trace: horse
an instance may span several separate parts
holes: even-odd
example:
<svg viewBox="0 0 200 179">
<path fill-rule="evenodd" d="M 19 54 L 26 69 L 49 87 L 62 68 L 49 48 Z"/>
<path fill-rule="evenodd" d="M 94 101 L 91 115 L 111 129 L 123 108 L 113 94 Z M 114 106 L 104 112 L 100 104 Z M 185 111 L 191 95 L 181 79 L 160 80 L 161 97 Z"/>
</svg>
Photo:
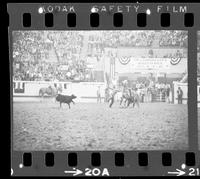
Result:
<svg viewBox="0 0 200 179">
<path fill-rule="evenodd" d="M 124 87 L 121 93 L 120 105 L 120 107 L 122 103 L 124 100 L 124 105 L 123 105 L 125 108 L 127 100 L 129 97 L 130 95 L 131 97 L 131 95 L 128 89 Z"/>
<path fill-rule="evenodd" d="M 56 97 L 58 93 L 58 89 L 51 86 L 46 87 L 48 88 L 42 87 L 44 88 L 40 88 L 39 92 L 39 96 L 43 98 L 45 95 L 45 94 L 51 97 Z"/>
<path fill-rule="evenodd" d="M 139 108 L 140 95 L 139 97 L 139 95 L 135 90 L 135 92 L 130 89 L 128 89 L 128 93 L 127 96 L 123 97 L 125 98 L 124 106 L 129 107 L 129 106 L 132 102 L 133 106 L 134 107 L 136 103 Z"/>
<path fill-rule="evenodd" d="M 133 104 L 133 109 L 136 103 L 139 108 L 140 97 L 138 93 L 137 92 L 133 92 L 133 94 L 127 99 L 128 103 L 127 106 L 128 108 L 131 103 Z"/>
<path fill-rule="evenodd" d="M 120 107 L 122 104 L 122 102 L 124 107 L 125 107 L 128 99 L 130 96 L 128 93 L 128 91 L 124 92 L 122 92 L 122 93 L 120 101 Z"/>
</svg>

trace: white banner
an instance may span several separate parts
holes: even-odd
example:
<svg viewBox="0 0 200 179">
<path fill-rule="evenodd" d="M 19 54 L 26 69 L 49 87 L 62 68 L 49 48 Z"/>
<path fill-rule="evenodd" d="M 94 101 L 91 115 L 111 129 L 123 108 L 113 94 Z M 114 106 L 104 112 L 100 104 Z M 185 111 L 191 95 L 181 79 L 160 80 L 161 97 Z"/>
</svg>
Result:
<svg viewBox="0 0 200 179">
<path fill-rule="evenodd" d="M 161 71 L 169 69 L 170 65 L 170 59 L 168 58 L 133 58 L 130 60 L 134 63 L 131 64 L 132 68 L 134 71 L 136 70 L 143 71 L 141 70 L 147 71 L 145 70 L 150 71 L 154 71 L 163 72 Z"/>
<path fill-rule="evenodd" d="M 123 58 L 121 57 L 116 59 L 116 72 L 122 73 L 133 72 L 164 72 L 169 69 L 171 64 L 170 63 L 171 58 L 139 58 L 129 57 Z"/>
<path fill-rule="evenodd" d="M 175 73 L 187 73 L 187 58 L 181 58 L 177 60 L 179 62 L 175 62 L 175 61 L 173 58 L 174 63 L 172 62 L 172 58 L 143 58 L 127 57 L 122 59 L 122 57 L 119 57 L 115 59 L 115 71 L 119 73 L 133 73 L 137 72 L 142 73 L 166 73 L 170 74 Z"/>
</svg>

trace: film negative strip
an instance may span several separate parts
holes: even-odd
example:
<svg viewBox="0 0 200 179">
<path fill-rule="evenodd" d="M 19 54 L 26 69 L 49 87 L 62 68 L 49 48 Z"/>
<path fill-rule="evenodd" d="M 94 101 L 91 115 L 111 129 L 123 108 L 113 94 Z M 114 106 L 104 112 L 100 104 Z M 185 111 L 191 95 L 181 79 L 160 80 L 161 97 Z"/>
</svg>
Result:
<svg viewBox="0 0 200 179">
<path fill-rule="evenodd" d="M 199 176 L 200 160 L 199 156 L 200 140 L 200 105 L 200 42 L 200 4 L 146 3 L 93 3 L 31 4 L 14 4 L 10 3 L 7 8 L 9 16 L 9 55 L 11 76 L 10 85 L 12 117 L 11 122 L 12 135 L 11 144 L 11 176 L 135 176 Z"/>
</svg>

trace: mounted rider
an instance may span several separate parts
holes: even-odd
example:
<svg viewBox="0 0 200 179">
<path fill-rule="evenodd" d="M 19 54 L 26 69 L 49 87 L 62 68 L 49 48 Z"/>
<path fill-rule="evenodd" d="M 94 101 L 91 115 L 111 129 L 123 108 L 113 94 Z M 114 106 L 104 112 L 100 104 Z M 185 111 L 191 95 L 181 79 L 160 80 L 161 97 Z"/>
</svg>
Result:
<svg viewBox="0 0 200 179">
<path fill-rule="evenodd" d="M 128 86 L 128 82 L 129 81 L 125 80 L 123 81 L 122 82 L 122 94 L 120 102 L 120 106 L 124 100 L 124 106 L 126 102 L 126 100 L 129 96 Z"/>
</svg>

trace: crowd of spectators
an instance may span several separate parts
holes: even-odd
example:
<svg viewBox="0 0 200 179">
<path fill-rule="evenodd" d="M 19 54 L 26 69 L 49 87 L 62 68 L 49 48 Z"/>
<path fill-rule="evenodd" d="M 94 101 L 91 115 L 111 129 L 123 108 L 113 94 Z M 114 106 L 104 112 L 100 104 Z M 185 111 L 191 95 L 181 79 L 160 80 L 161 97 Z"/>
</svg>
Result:
<svg viewBox="0 0 200 179">
<path fill-rule="evenodd" d="M 102 34 L 102 36 L 89 36 L 89 38 L 88 49 L 89 53 L 93 53 L 93 51 L 99 53 L 103 52 L 105 47 L 144 47 L 151 46 L 154 40 L 155 32 L 156 31 L 113 31 L 110 33 L 103 31 Z"/>
<path fill-rule="evenodd" d="M 181 58 L 185 55 L 179 51 L 181 50 L 177 50 L 176 53 L 170 53 L 163 56 L 165 58 Z"/>
<path fill-rule="evenodd" d="M 58 63 L 46 62 L 44 61 L 36 63 L 31 61 L 22 62 L 18 62 L 14 63 L 14 68 L 13 66 L 14 73 L 14 77 L 13 75 L 14 80 L 31 81 L 92 81 L 93 79 L 91 71 L 87 70 L 86 66 L 85 61 L 81 60 L 79 61 L 73 61 L 70 63 L 67 62 L 62 64 Z"/>
<path fill-rule="evenodd" d="M 83 45 L 84 38 L 82 34 L 77 31 L 71 32 L 73 31 L 65 31 L 67 32 L 61 31 L 62 32 L 56 31 L 55 32 L 53 31 L 51 32 L 45 31 L 46 35 L 43 35 L 43 39 L 44 43 L 50 48 L 45 48 L 45 52 L 46 50 L 47 52 L 52 49 L 57 52 L 57 57 L 58 55 L 60 59 L 64 59 L 63 58 L 66 60 L 71 59 L 73 55 L 80 54 L 82 49 Z"/>
<path fill-rule="evenodd" d="M 155 31 L 117 31 L 110 33 L 104 32 L 103 37 L 105 45 L 111 47 L 123 46 L 127 47 L 140 46 L 138 47 L 145 46 L 151 46 L 152 43 L 154 39 L 155 33 Z"/>
<path fill-rule="evenodd" d="M 60 50 L 61 48 L 64 52 L 69 51 L 74 54 L 79 54 L 81 51 L 83 44 L 83 37 L 84 39 L 83 35 L 77 32 L 67 31 L 69 32 L 65 32 L 64 35 L 59 37 L 58 44 L 59 42 L 58 46 Z"/>
<path fill-rule="evenodd" d="M 92 49 L 97 51 L 102 51 L 104 47 L 150 47 L 156 39 L 156 31 L 112 31 L 112 33 L 109 33 L 105 31 L 103 31 L 101 36 L 89 36 L 89 42 L 88 47 L 89 45 L 89 51 Z M 183 47 L 187 46 L 187 33 L 182 31 L 160 31 L 160 35 L 157 37 L 159 42 L 159 46 L 162 47 L 171 47 L 175 46 L 179 47 Z"/>
<path fill-rule="evenodd" d="M 92 70 L 87 67 L 86 61 L 81 59 L 81 53 L 85 53 L 82 48 L 86 48 L 89 54 L 95 54 L 100 59 L 106 47 L 146 47 L 150 47 L 155 41 L 155 36 L 156 38 L 160 37 L 159 42 L 159 46 L 182 46 L 186 45 L 187 34 L 183 32 L 179 31 L 160 31 L 160 35 L 156 37 L 156 31 L 114 31 L 110 32 L 106 31 L 97 32 L 101 35 L 95 34 L 89 35 L 86 45 L 84 45 L 85 41 L 84 36 L 84 32 L 80 31 L 60 31 L 62 32 L 54 31 L 44 31 L 40 38 L 38 38 L 38 44 L 42 43 L 44 48 L 40 50 L 41 46 L 37 50 L 41 55 L 44 51 L 48 57 L 48 52 L 53 49 L 56 52 L 57 60 L 53 62 L 48 62 L 41 59 L 24 60 L 24 59 L 13 56 L 14 60 L 13 67 L 13 74 L 14 80 L 20 80 L 35 81 L 39 80 L 44 81 L 88 81 L 95 81 L 94 77 Z M 28 38 L 27 42 L 33 44 L 33 47 L 37 45 L 37 40 L 34 40 L 35 36 L 31 37 L 26 37 Z M 20 54 L 18 51 L 12 54 Z M 17 50 L 21 50 L 18 47 Z M 78 58 L 74 58 L 75 55 Z"/>
<path fill-rule="evenodd" d="M 88 47 L 86 48 L 88 48 L 87 52 L 91 55 L 96 54 L 101 55 L 106 47 L 116 48 L 119 47 L 128 47 L 126 48 L 133 47 L 153 47 L 153 43 L 158 41 L 158 46 L 155 47 L 187 47 L 187 33 L 182 31 L 161 31 L 159 32 L 160 34 L 156 36 L 156 31 L 112 31 L 111 33 L 105 32 L 107 31 L 102 31 L 102 35 L 97 36 L 93 35 L 89 36 Z"/>
<path fill-rule="evenodd" d="M 171 47 L 175 46 L 180 47 L 187 47 L 187 32 L 181 31 L 163 31 L 165 30 L 161 31 L 161 33 L 159 43 L 160 47 Z"/>
</svg>

